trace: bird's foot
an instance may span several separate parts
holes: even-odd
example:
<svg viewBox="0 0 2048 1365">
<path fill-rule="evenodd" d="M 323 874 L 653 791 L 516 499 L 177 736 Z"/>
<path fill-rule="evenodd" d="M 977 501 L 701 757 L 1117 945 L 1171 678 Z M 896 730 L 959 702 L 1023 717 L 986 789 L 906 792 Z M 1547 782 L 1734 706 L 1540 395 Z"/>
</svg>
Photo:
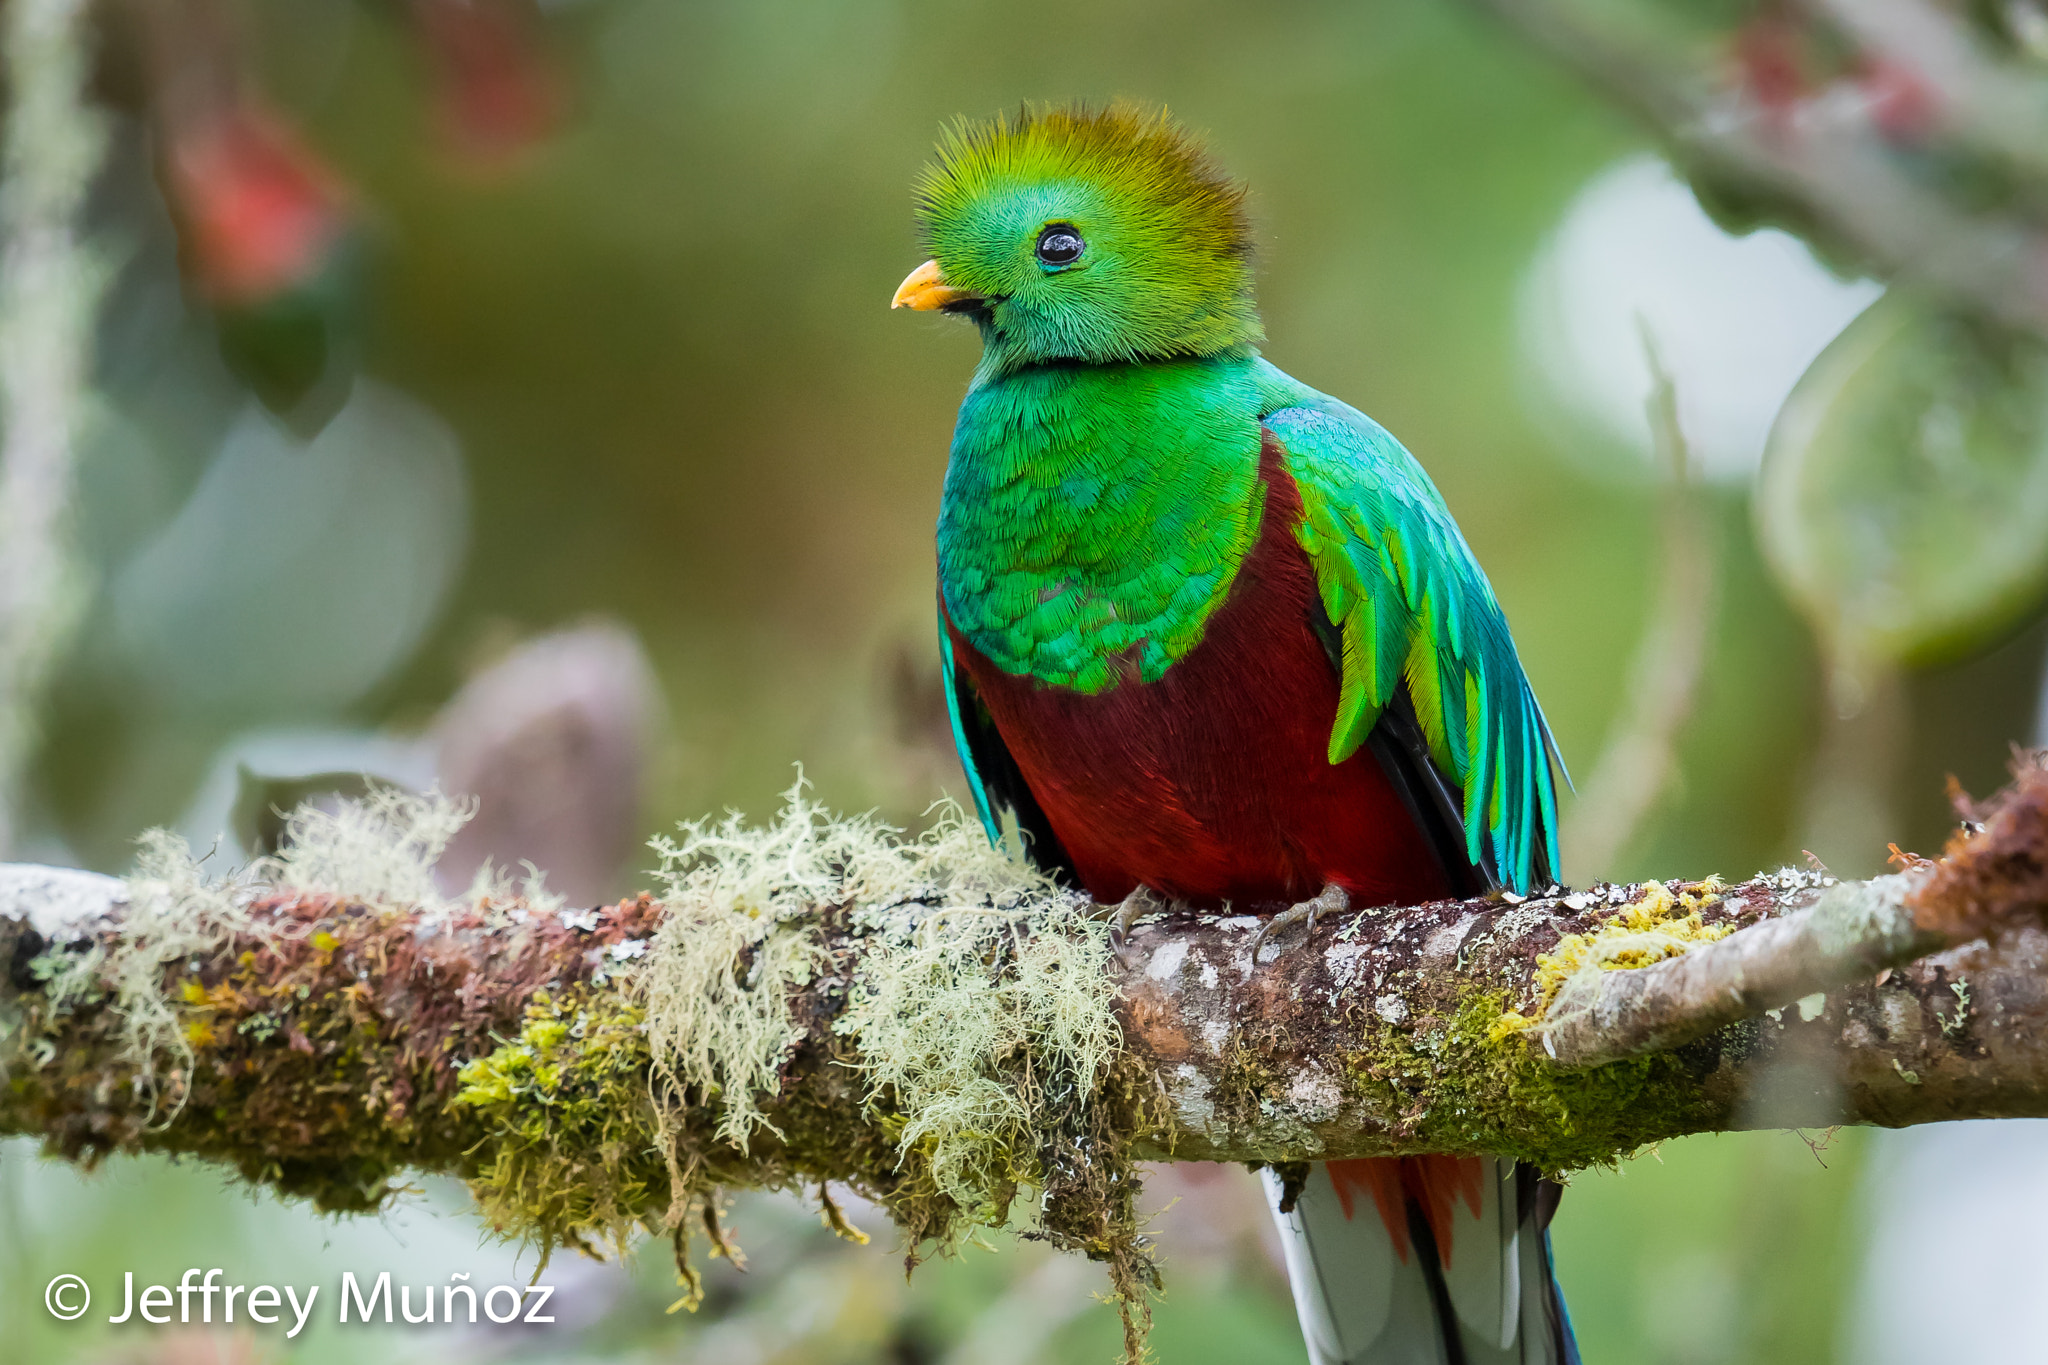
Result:
<svg viewBox="0 0 2048 1365">
<path fill-rule="evenodd" d="M 1312 935 L 1322 914 L 1342 914 L 1351 908 L 1349 892 L 1335 883 L 1328 883 L 1314 899 L 1297 903 L 1268 919 L 1253 940 L 1251 947 L 1252 960 L 1256 965 L 1260 951 L 1266 939 L 1277 930 L 1305 920 L 1308 926 L 1308 933 Z"/>
<path fill-rule="evenodd" d="M 1097 905 L 1098 917 L 1111 919 L 1110 940 L 1113 951 L 1121 955 L 1125 940 L 1132 926 L 1140 919 L 1149 914 L 1173 910 L 1178 903 L 1169 901 L 1147 885 L 1140 884 L 1115 906 Z"/>
</svg>

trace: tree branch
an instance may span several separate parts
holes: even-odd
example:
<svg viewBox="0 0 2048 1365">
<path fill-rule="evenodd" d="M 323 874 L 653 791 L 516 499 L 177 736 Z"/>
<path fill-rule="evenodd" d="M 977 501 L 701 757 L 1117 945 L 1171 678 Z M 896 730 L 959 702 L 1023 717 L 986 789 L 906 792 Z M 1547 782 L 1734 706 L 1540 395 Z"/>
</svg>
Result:
<svg viewBox="0 0 2048 1365">
<path fill-rule="evenodd" d="M 1566 1169 L 1690 1131 L 1847 1122 L 1898 1124 L 1981 1115 L 2048 1115 L 2048 940 L 2036 922 L 2048 895 L 2048 773 L 2031 763 L 1941 860 L 1859 884 L 1790 871 L 1737 884 L 1647 885 L 1366 911 L 1253 968 L 1254 916 L 1159 916 L 1137 927 L 1112 965 L 1126 1091 L 1162 1097 L 1126 1134 L 1149 1157 L 1264 1161 L 1429 1151 L 1501 1151 Z M 327 895 L 255 895 L 244 927 L 199 959 L 166 963 L 162 991 L 191 1056 L 154 1092 L 110 986 L 59 999 L 63 963 L 132 933 L 125 883 L 88 874 L 16 867 L 0 870 L 0 963 L 8 964 L 7 1090 L 0 1123 L 76 1158 L 135 1148 L 191 1151 L 235 1163 L 246 1175 L 345 1209 L 375 1202 L 382 1178 L 404 1166 L 477 1176 L 498 1153 L 488 1104 L 462 1099 L 464 1067 L 499 1054 L 549 1001 L 612 995 L 625 1012 L 639 1007 L 628 965 L 657 932 L 665 909 L 645 895 L 593 913 L 380 910 Z M 859 1060 L 836 1028 L 871 941 L 854 906 L 818 907 L 827 968 L 790 993 L 795 1030 L 761 1110 L 774 1129 L 745 1148 L 714 1133 L 715 1101 L 690 1108 L 681 1145 L 732 1179 L 844 1179 L 885 1188 L 903 1179 L 887 1120 L 847 1066 Z M 1771 1071 L 1793 1055 L 1826 1058 L 1841 1086 L 1765 1112 L 1751 1104 Z M 632 1129 L 657 1165 L 643 1031 L 621 1064 L 634 1083 L 611 1097 L 628 1112 L 579 1116 Z"/>
<path fill-rule="evenodd" d="M 1967 824 L 1942 857 L 1866 883 L 1789 870 L 1738 884 L 1657 882 L 1369 910 L 1283 941 L 1279 958 L 1254 965 L 1255 915 L 1166 915 L 1138 924 L 1118 951 L 1087 903 L 989 850 L 976 829 L 951 821 L 912 841 L 865 821 L 827 821 L 800 798 L 767 830 L 693 825 L 664 855 L 665 893 L 580 912 L 487 880 L 460 902 L 437 901 L 426 871 L 460 821 L 447 806 L 387 792 L 335 816 L 301 812 L 278 859 L 234 880 L 210 881 L 158 836 L 135 878 L 0 866 L 0 1131 L 41 1135 L 49 1152 L 79 1160 L 149 1150 L 194 1154 L 333 1211 L 375 1208 L 410 1170 L 463 1176 L 498 1231 L 584 1247 L 646 1227 L 673 1235 L 686 1281 L 685 1228 L 697 1218 L 720 1250 L 719 1192 L 741 1186 L 813 1189 L 838 1227 L 825 1182 L 845 1182 L 885 1206 L 915 1248 L 1015 1216 L 1039 1236 L 1108 1263 L 1136 1352 L 1152 1270 L 1136 1228 L 1136 1161 L 1146 1158 L 1263 1162 L 1431 1152 L 1506 1154 L 1560 1173 L 1690 1132 L 2048 1114 L 2048 766 L 2023 755 L 2010 788 L 1981 807 L 1957 798 Z"/>
</svg>

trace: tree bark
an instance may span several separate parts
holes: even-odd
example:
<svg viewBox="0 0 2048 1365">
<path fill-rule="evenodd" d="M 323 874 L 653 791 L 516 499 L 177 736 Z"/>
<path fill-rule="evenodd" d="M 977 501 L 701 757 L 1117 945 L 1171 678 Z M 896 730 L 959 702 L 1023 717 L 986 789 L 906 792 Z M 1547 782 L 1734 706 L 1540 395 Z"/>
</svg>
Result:
<svg viewBox="0 0 2048 1365">
<path fill-rule="evenodd" d="M 2048 1115 L 2048 772 L 2028 758 L 2005 793 L 1979 808 L 1943 857 L 1861 884 L 1790 870 L 1731 886 L 1657 883 L 1371 910 L 1283 938 L 1251 961 L 1257 917 L 1172 914 L 1137 924 L 1114 959 L 1122 1140 L 1140 1157 L 1267 1162 L 1420 1152 L 1500 1152 L 1562 1171 L 1695 1131 L 1859 1123 L 1893 1126 L 1967 1117 Z M 844 1179 L 886 1194 L 906 1179 L 882 1099 L 863 1091 L 852 1044 L 835 1029 L 872 932 L 850 905 L 819 906 L 815 923 L 829 966 L 791 995 L 795 1032 L 774 1093 L 759 1097 L 770 1128 L 746 1145 L 718 1139 L 706 1099 L 663 1132 L 646 1097 L 648 1060 L 630 973 L 665 913 L 646 895 L 591 913 L 416 913 L 317 896 L 259 895 L 244 933 L 164 969 L 162 985 L 185 1055 L 155 1087 L 111 993 L 54 992 L 64 962 L 123 938 L 125 884 L 88 873 L 0 868 L 0 1000 L 8 1014 L 0 1129 L 41 1135 L 53 1152 L 89 1160 L 115 1150 L 193 1151 L 333 1208 L 369 1207 L 404 1168 L 482 1175 L 504 1153 L 514 1112 L 521 1150 L 578 1142 L 571 1121 L 611 1133 L 624 1162 L 657 1166 L 678 1151 L 728 1184 Z M 605 999 L 626 1022 L 605 1072 L 628 1082 L 516 1110 L 459 1097 L 466 1068 L 526 1036 L 530 1068 L 553 1056 L 530 1030 L 539 1016 L 600 1020 Z"/>
<path fill-rule="evenodd" d="M 1918 936 L 1899 946 L 1861 942 L 1839 955 L 1816 950 L 1816 879 L 1761 878 L 1730 888 L 1706 920 L 1743 926 L 1728 938 L 1650 969 L 1604 973 L 1607 1000 L 1550 1037 L 1534 1029 L 1525 1067 L 1488 1057 L 1484 1033 L 1470 1017 L 1473 988 L 1508 1005 L 1531 1000 L 1539 957 L 1599 921 L 1600 908 L 1573 911 L 1561 898 L 1524 903 L 1457 902 L 1384 912 L 1346 941 L 1328 934 L 1251 973 L 1244 951 L 1255 926 L 1229 920 L 1146 926 L 1133 938 L 1134 965 L 1120 984 L 1127 1043 L 1163 1080 L 1178 1126 L 1148 1140 L 1151 1155 L 1198 1159 L 1283 1161 L 1439 1151 L 1499 1151 L 1562 1167 L 1580 1166 L 1686 1133 L 1860 1123 L 1892 1127 L 1964 1117 L 2048 1116 L 2048 936 L 2032 926 L 1881 972 L 1879 965 L 1927 948 Z"/>
</svg>

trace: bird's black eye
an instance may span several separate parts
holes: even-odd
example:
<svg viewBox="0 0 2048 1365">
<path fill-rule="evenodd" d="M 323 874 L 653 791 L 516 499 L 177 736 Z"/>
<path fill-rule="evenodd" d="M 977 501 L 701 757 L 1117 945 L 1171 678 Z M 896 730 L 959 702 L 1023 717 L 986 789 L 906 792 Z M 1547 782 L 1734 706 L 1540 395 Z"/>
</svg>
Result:
<svg viewBox="0 0 2048 1365">
<path fill-rule="evenodd" d="M 1042 264 L 1052 267 L 1062 267 L 1073 264 L 1082 254 L 1085 244 L 1078 232 L 1069 224 L 1052 224 L 1042 230 L 1036 242 L 1036 255 Z"/>
</svg>

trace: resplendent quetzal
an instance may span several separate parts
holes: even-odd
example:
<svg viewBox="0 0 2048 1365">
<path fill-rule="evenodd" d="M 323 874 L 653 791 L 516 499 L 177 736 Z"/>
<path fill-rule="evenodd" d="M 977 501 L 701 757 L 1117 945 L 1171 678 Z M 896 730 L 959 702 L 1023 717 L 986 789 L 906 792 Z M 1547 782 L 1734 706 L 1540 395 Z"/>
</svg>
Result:
<svg viewBox="0 0 2048 1365">
<path fill-rule="evenodd" d="M 1167 117 L 1123 107 L 1037 110 L 954 131 L 920 185 L 920 213 L 933 258 L 902 283 L 894 304 L 971 318 L 985 349 L 957 419 L 938 526 L 941 647 L 955 739 L 990 838 L 1013 820 L 1032 859 L 1130 912 L 1164 899 L 1271 915 L 1265 931 L 1326 912 L 1539 885 L 1557 868 L 1551 740 L 1489 585 L 1428 475 L 1383 427 L 1262 360 L 1244 196 Z M 1313 1168 L 1290 1208 L 1266 1172 L 1311 1359 L 1321 1365 L 1577 1361 L 1544 1233 L 1556 1189 L 1506 1159 L 1425 1157 L 1331 1162 Z"/>
</svg>

